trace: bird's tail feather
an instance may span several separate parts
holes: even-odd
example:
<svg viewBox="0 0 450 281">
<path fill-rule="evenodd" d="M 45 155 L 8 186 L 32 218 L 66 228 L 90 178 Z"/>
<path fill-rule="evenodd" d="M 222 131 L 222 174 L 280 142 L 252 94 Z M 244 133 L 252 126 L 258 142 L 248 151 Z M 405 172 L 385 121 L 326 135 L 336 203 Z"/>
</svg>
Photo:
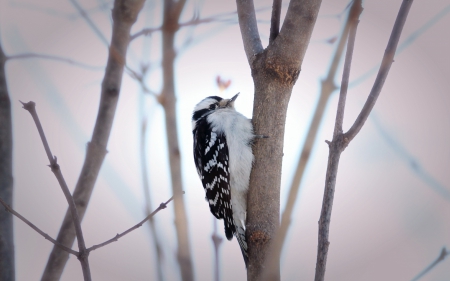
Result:
<svg viewBox="0 0 450 281">
<path fill-rule="evenodd" d="M 236 225 L 236 231 L 234 234 L 239 244 L 244 260 L 247 269 L 248 265 L 248 255 L 247 250 L 248 248 L 245 234 L 245 230 L 243 227 L 239 226 Z"/>
</svg>

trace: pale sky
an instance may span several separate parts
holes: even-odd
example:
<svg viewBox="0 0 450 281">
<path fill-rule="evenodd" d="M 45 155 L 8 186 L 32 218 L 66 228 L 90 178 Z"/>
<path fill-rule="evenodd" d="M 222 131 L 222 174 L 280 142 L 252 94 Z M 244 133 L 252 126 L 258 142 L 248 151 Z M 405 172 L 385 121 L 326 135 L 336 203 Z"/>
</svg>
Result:
<svg viewBox="0 0 450 281">
<path fill-rule="evenodd" d="M 446 0 L 414 1 L 401 38 L 399 50 L 372 116 L 341 157 L 331 222 L 330 241 L 326 280 L 410 280 L 437 257 L 443 246 L 450 247 L 450 78 L 450 14 L 450 2 Z M 48 161 L 32 119 L 18 101 L 34 101 L 53 153 L 57 156 L 64 176 L 70 188 L 74 188 L 84 159 L 86 144 L 90 139 L 97 112 L 103 71 L 107 57 L 107 47 L 79 15 L 70 1 L 2 0 L 0 4 L 0 32 L 3 48 L 8 56 L 29 52 L 65 57 L 95 67 L 89 69 L 64 63 L 40 59 L 12 60 L 7 63 L 7 79 L 13 107 L 14 161 L 14 209 L 55 238 L 68 204 L 48 166 Z M 196 280 L 213 280 L 212 218 L 192 158 L 191 113 L 194 105 L 207 96 L 220 94 L 214 81 L 217 75 L 233 80 L 231 86 L 223 95 L 228 97 L 241 92 L 236 104 L 237 110 L 250 118 L 252 109 L 253 84 L 238 25 L 218 23 L 183 29 L 177 36 L 177 45 L 180 50 L 176 65 L 176 82 L 179 136 L 189 231 Z M 137 83 L 125 74 L 106 158 L 83 222 L 85 239 L 88 246 L 102 242 L 125 230 L 144 218 L 145 207 L 141 176 L 139 142 L 140 119 L 143 113 L 149 117 L 148 149 L 149 175 L 152 201 L 155 206 L 171 197 L 163 113 L 151 96 L 143 96 Z M 338 17 L 349 1 L 323 1 L 299 79 L 293 91 L 287 116 L 282 179 L 282 211 L 302 143 L 317 100 L 320 79 L 325 76 L 335 46 L 325 41 L 339 33 L 344 17 Z M 300 191 L 282 257 L 282 280 L 313 280 L 315 267 L 319 216 L 321 207 L 328 151 L 325 141 L 331 139 L 336 111 L 337 93 L 330 99 Z M 144 226 L 115 243 L 91 253 L 89 260 L 94 280 L 156 280 L 155 255 L 148 227 Z M 381 61 L 401 0 L 365 1 L 357 36 L 350 80 L 354 81 L 375 67 Z M 53 245 L 23 223 L 14 219 L 17 280 L 39 280 Z M 130 44 L 127 60 L 129 66 L 137 70 L 142 62 L 149 62 L 152 71 L 145 81 L 148 87 L 158 93 L 161 86 L 160 55 L 160 34 L 156 33 L 150 39 L 138 38 Z M 180 280 L 175 258 L 176 240 L 172 205 L 156 216 L 158 234 L 164 245 L 166 280 Z M 220 249 L 222 280 L 245 280 L 245 268 L 237 242 L 225 240 Z M 347 99 L 344 130 L 349 128 L 364 102 L 376 77 L 372 74 L 352 84 Z M 110 0 L 80 1 L 108 42 L 111 35 Z M 189 1 L 182 15 L 183 22 L 192 18 L 194 4 L 200 5 L 202 18 L 235 11 L 235 1 Z M 161 20 L 161 2 L 148 1 L 132 31 L 158 26 Z M 450 279 L 450 268 L 448 258 L 421 280 L 437 281 Z M 72 255 L 65 269 L 62 281 L 82 280 L 82 272 L 78 261 Z M 263 46 L 268 43 L 270 9 L 263 9 L 257 14 Z M 272 1 L 254 1 L 257 8 L 270 8 Z M 180 49 L 191 34 L 195 44 Z M 222 222 L 218 222 L 220 233 L 224 239 Z M 107 9 L 94 9 L 104 3 Z M 339 84 L 341 71 L 335 79 Z M 283 16 L 288 2 L 284 1 Z"/>
</svg>

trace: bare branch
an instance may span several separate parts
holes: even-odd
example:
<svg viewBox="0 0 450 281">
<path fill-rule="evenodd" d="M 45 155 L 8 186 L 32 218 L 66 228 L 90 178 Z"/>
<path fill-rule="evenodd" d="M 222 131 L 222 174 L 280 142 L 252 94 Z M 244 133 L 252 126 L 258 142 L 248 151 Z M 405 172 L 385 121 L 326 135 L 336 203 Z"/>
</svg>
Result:
<svg viewBox="0 0 450 281">
<path fill-rule="evenodd" d="M 398 154 L 415 175 L 420 178 L 423 182 L 434 190 L 438 194 L 450 202 L 450 189 L 449 189 L 441 183 L 429 173 L 424 168 L 416 157 L 407 150 L 405 146 L 393 137 L 392 134 L 385 129 L 381 121 L 379 120 L 374 111 L 372 111 L 370 116 L 375 128 L 379 134 L 388 144 L 392 148 L 394 152 Z"/>
<path fill-rule="evenodd" d="M 109 46 L 109 43 L 105 36 L 103 34 L 97 27 L 90 18 L 88 14 L 81 6 L 77 1 L 78 0 L 70 0 L 70 1 L 75 7 L 88 24 L 96 34 L 106 46 Z"/>
<path fill-rule="evenodd" d="M 156 27 L 154 28 L 146 28 L 132 35 L 131 34 L 130 41 L 131 41 L 137 38 L 138 37 L 143 36 L 147 36 L 157 31 L 161 31 L 161 27 Z"/>
<path fill-rule="evenodd" d="M 342 126 L 346 94 L 347 90 L 352 52 L 358 19 L 360 11 L 352 16 L 352 26 L 350 30 L 349 40 L 343 76 L 335 126 L 332 142 L 328 142 L 329 146 L 329 156 L 325 184 L 325 188 L 319 225 L 318 249 L 317 254 L 315 281 L 323 281 L 325 277 L 326 264 L 329 244 L 328 238 L 329 236 L 329 229 L 338 167 L 341 153 L 360 130 L 364 122 L 361 123 L 357 131 L 351 129 L 351 134 L 342 134 Z M 403 27 L 410 7 L 413 0 L 404 0 L 400 8 L 383 60 L 385 62 L 387 58 L 391 62 Z M 376 80 L 374 87 L 379 87 L 378 92 L 369 110 L 363 108 L 359 116 L 365 112 L 370 113 L 370 110 L 373 106 L 380 91 L 389 69 L 385 65 L 384 70 L 385 72 L 381 79 Z M 361 0 L 356 4 L 360 6 Z M 372 93 L 367 98 L 371 99 Z"/>
<path fill-rule="evenodd" d="M 307 0 L 292 0 L 289 4 L 287 13 L 282 26 L 280 32 L 271 49 L 272 52 L 276 53 L 283 62 L 290 63 L 286 65 L 301 65 L 305 53 L 310 40 L 311 34 L 309 30 L 311 23 L 315 23 L 321 3 L 321 1 Z"/>
<path fill-rule="evenodd" d="M 97 249 L 105 246 L 116 241 L 129 233 L 142 226 L 146 221 L 150 219 L 157 213 L 161 210 L 166 208 L 168 203 L 172 201 L 174 197 L 171 197 L 167 202 L 161 203 L 159 207 L 140 222 L 132 227 L 110 239 L 100 244 L 96 245 L 93 246 L 87 249 L 88 253 Z"/>
<path fill-rule="evenodd" d="M 241 33 L 245 51 L 249 64 L 252 65 L 255 56 L 263 51 L 263 49 L 260 38 L 257 25 L 255 11 L 254 7 L 253 0 L 236 0 L 238 16 Z"/>
<path fill-rule="evenodd" d="M 225 15 L 232 15 L 237 13 L 235 12 L 230 12 L 232 13 L 228 13 L 201 19 L 196 17 L 188 21 L 183 23 L 179 23 L 178 26 L 179 28 L 182 27 L 194 26 L 208 23 L 217 22 L 229 22 L 233 20 L 228 18 L 224 19 L 216 18 Z M 136 33 L 131 36 L 130 41 L 131 41 L 141 36 L 146 36 L 150 35 L 155 32 L 160 31 L 161 31 L 163 27 L 161 25 L 160 27 L 146 28 Z"/>
<path fill-rule="evenodd" d="M 321 214 L 319 222 L 319 232 L 317 256 L 315 277 L 315 281 L 323 281 L 325 277 L 326 264 L 329 242 L 328 240 L 332 206 L 334 196 L 334 192 L 340 155 L 348 144 L 342 136 L 342 126 L 349 76 L 357 27 L 359 20 L 360 13 L 362 12 L 361 0 L 356 0 L 354 4 L 354 8 L 349 16 L 350 26 L 344 69 L 342 79 L 342 83 L 338 106 L 334 132 L 332 142 L 328 143 L 330 149 L 327 169 L 325 189 L 322 206 Z"/>
<path fill-rule="evenodd" d="M 11 102 L 8 90 L 6 76 L 6 57 L 3 51 L 0 38 L 0 196 L 9 204 L 13 204 L 13 146 L 12 123 Z M 0 212 L 0 280 L 11 281 L 15 281 L 15 264 L 14 243 L 13 220 L 12 215 L 5 212 Z"/>
<path fill-rule="evenodd" d="M 412 281 L 417 281 L 420 279 L 431 270 L 438 264 L 444 260 L 450 254 L 449 250 L 448 252 L 445 247 L 443 247 L 437 259 L 433 262 L 426 268 L 414 278 L 413 277 Z"/>
<path fill-rule="evenodd" d="M 61 244 L 45 233 L 24 217 L 14 210 L 0 197 L 0 203 L 4 206 L 6 211 L 14 215 L 28 225 L 46 239 L 53 243 L 55 245 L 59 247 L 63 250 L 67 252 L 76 256 L 80 253 L 67 247 Z"/>
<path fill-rule="evenodd" d="M 70 64 L 84 68 L 94 70 L 102 70 L 105 68 L 102 66 L 94 66 L 75 61 L 71 59 L 66 58 L 57 56 L 43 54 L 29 53 L 24 53 L 22 54 L 18 54 L 9 56 L 5 59 L 10 60 L 18 59 L 39 58 L 52 60 L 69 63 Z"/>
<path fill-rule="evenodd" d="M 334 53 L 331 64 L 326 77 L 322 82 L 321 90 L 318 102 L 304 142 L 293 179 L 290 188 L 285 208 L 282 215 L 281 223 L 276 235 L 271 251 L 271 259 L 266 260 L 265 270 L 262 275 L 264 280 L 273 275 L 273 271 L 280 256 L 291 221 L 291 217 L 295 204 L 300 186 L 301 181 L 312 151 L 320 124 L 321 123 L 328 100 L 331 95 L 336 88 L 334 81 L 335 74 L 339 63 L 348 37 L 349 27 L 349 17 L 347 16 Z"/>
<path fill-rule="evenodd" d="M 368 117 L 380 93 L 385 81 L 391 67 L 400 36 L 413 0 L 404 0 L 401 6 L 392 31 L 385 53 L 374 84 L 363 108 L 352 126 L 345 135 L 349 142 L 354 138 L 361 129 Z"/>
<path fill-rule="evenodd" d="M 172 0 L 164 0 L 164 12 L 162 35 L 163 60 L 162 64 L 163 72 L 163 86 L 159 101 L 164 109 L 166 127 L 168 154 L 170 166 L 170 173 L 174 200 L 175 224 L 176 229 L 178 246 L 177 255 L 177 259 L 180 266 L 182 281 L 190 281 L 194 279 L 193 267 L 191 258 L 188 225 L 184 201 L 182 195 L 183 185 L 181 171 L 181 161 L 177 125 L 176 102 L 174 74 L 174 64 L 176 55 L 174 45 L 175 39 L 175 35 L 179 28 L 179 16 L 185 1 L 181 0 L 177 3 Z"/>
<path fill-rule="evenodd" d="M 43 129 L 36 111 L 35 103 L 31 101 L 27 103 L 20 102 L 23 104 L 23 108 L 28 111 L 31 115 L 35 123 L 42 141 L 45 150 L 50 163 L 50 167 L 55 176 L 56 177 L 68 203 L 76 233 L 78 244 L 79 252 L 80 254 L 79 259 L 82 266 L 84 279 L 87 281 L 91 281 L 91 277 L 88 260 L 88 252 L 86 252 L 86 248 L 81 226 L 81 221 L 79 217 L 77 209 L 73 198 L 63 176 L 59 165 L 57 162 L 57 158 L 52 154 L 44 133 Z"/>
<path fill-rule="evenodd" d="M 273 0 L 273 5 L 271 19 L 270 35 L 269 40 L 269 44 L 273 41 L 275 40 L 279 33 L 280 25 L 281 10 L 282 4 L 282 0 Z"/>
<path fill-rule="evenodd" d="M 80 220 L 84 215 L 87 207 L 101 166 L 107 151 L 106 149 L 110 134 L 120 92 L 121 84 L 127 49 L 129 44 L 130 30 L 136 19 L 138 14 L 143 6 L 144 0 L 135 1 L 127 0 L 116 0 L 112 12 L 113 23 L 111 45 L 109 49 L 109 55 L 104 77 L 102 84 L 101 97 L 97 118 L 91 140 L 88 145 L 86 156 L 79 178 L 74 191 L 73 196 L 79 212 Z M 54 247 L 51 253 L 42 277 L 43 280 L 59 280 L 62 274 L 63 269 L 68 259 L 68 254 L 56 247 Z M 73 244 L 75 237 L 75 233 L 70 216 L 70 212 L 67 211 L 56 241 L 64 245 L 69 246 Z"/>
<path fill-rule="evenodd" d="M 141 152 L 141 159 L 142 177 L 146 209 L 147 215 L 151 214 L 152 204 L 151 200 L 149 182 L 148 177 L 147 152 L 146 148 L 147 124 L 147 116 L 143 116 L 142 120 L 140 148 Z M 163 255 L 162 246 L 158 237 L 155 221 L 152 216 L 148 223 L 152 237 L 153 244 L 155 248 L 156 254 L 156 262 L 155 266 L 157 271 L 158 279 L 160 281 L 164 280 L 162 263 Z M 142 116 L 143 103 L 140 103 L 140 110 Z"/>
<path fill-rule="evenodd" d="M 215 281 L 219 281 L 220 279 L 220 262 L 219 249 L 223 239 L 218 235 L 217 230 L 217 219 L 213 217 L 213 222 L 214 228 L 212 236 L 211 236 L 214 248 L 214 279 Z"/>
</svg>

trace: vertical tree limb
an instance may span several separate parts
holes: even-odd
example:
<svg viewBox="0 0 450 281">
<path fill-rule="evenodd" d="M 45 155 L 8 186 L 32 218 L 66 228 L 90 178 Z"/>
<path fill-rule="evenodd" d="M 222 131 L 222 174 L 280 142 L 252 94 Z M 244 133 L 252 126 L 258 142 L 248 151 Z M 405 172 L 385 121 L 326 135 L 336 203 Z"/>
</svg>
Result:
<svg viewBox="0 0 450 281">
<path fill-rule="evenodd" d="M 403 0 L 387 45 L 380 68 L 379 69 L 376 79 L 369 95 L 363 108 L 352 126 L 346 134 L 346 137 L 351 141 L 361 129 L 368 117 L 380 93 L 390 69 L 398 44 L 401 33 L 413 1 L 414 0 Z"/>
<path fill-rule="evenodd" d="M 12 128 L 11 105 L 7 86 L 5 65 L 7 59 L 3 51 L 0 39 L 0 197 L 3 198 L 8 205 L 12 205 L 13 201 L 13 186 L 12 163 L 12 152 L 13 148 L 12 137 Z M 0 280 L 9 281 L 15 280 L 14 244 L 13 235 L 13 219 L 11 214 L 0 209 Z"/>
<path fill-rule="evenodd" d="M 84 216 L 88 204 L 101 166 L 107 152 L 106 148 L 110 134 L 116 108 L 118 100 L 126 57 L 126 52 L 129 44 L 130 30 L 137 18 L 137 16 L 143 5 L 144 0 L 132 1 L 134 0 L 116 0 L 112 11 L 113 25 L 113 29 L 109 55 L 104 78 L 102 84 L 101 97 L 98 114 L 91 141 L 89 142 L 85 160 L 73 196 L 81 221 Z M 41 280 L 59 280 L 62 274 L 65 265 L 68 259 L 68 254 L 57 247 L 54 247 L 51 253 Z M 72 245 L 75 237 L 75 233 L 69 210 L 67 211 L 57 238 L 58 242 L 68 247 Z"/>
<path fill-rule="evenodd" d="M 340 155 L 350 142 L 356 135 L 359 131 L 367 118 L 376 101 L 389 71 L 401 33 L 413 0 L 404 0 L 401 6 L 391 34 L 379 72 L 370 94 L 364 106 L 352 127 L 346 134 L 342 133 L 342 125 L 344 112 L 345 100 L 348 84 L 350 66 L 356 28 L 358 18 L 352 19 L 353 23 L 353 27 L 350 32 L 345 65 L 343 76 L 334 132 L 332 142 L 327 142 L 329 145 L 329 156 L 325 184 L 325 188 L 321 214 L 319 222 L 319 230 L 317 260 L 316 265 L 315 281 L 323 281 L 325 277 L 326 264 L 329 244 L 328 238 L 332 207 L 333 201 Z"/>
<path fill-rule="evenodd" d="M 273 5 L 272 9 L 271 22 L 270 33 L 269 40 L 269 44 L 273 41 L 275 40 L 279 33 L 280 25 L 281 10 L 282 4 L 282 0 L 273 0 Z"/>
<path fill-rule="evenodd" d="M 295 204 L 300 186 L 301 181 L 312 151 L 316 138 L 318 130 L 324 114 L 325 108 L 330 96 L 336 88 L 334 78 L 347 40 L 349 29 L 349 16 L 347 16 L 334 53 L 326 78 L 322 81 L 319 99 L 303 145 L 294 176 L 290 187 L 286 205 L 282 215 L 280 227 L 276 235 L 271 251 L 271 259 L 267 260 L 262 277 L 263 281 L 269 279 L 273 275 L 273 271 L 276 266 L 273 262 L 277 262 L 281 254 L 285 240 L 291 221 L 291 217 Z M 355 9 L 355 4 L 353 4 L 351 10 Z"/>
<path fill-rule="evenodd" d="M 186 0 L 179 0 L 177 3 L 172 0 L 164 0 L 164 16 L 162 29 L 163 59 L 162 63 L 163 71 L 163 88 L 159 100 L 164 109 L 166 128 L 171 180 L 174 197 L 174 202 L 175 224 L 177 235 L 178 248 L 177 257 L 180 266 L 182 281 L 189 281 L 194 280 L 194 273 L 191 258 L 188 228 L 184 201 L 182 196 L 183 190 L 180 153 L 178 139 L 175 87 L 174 78 L 174 66 L 176 54 L 174 46 L 175 35 L 179 28 L 179 18 Z"/>
<path fill-rule="evenodd" d="M 147 215 L 151 214 L 152 204 L 151 202 L 150 191 L 148 176 L 148 169 L 147 160 L 146 153 L 147 155 L 146 145 L 147 123 L 147 117 L 144 116 L 142 121 L 141 134 L 141 154 L 141 159 L 142 177 L 144 193 L 146 205 L 146 211 Z M 153 246 L 155 247 L 156 255 L 156 265 L 155 263 L 158 279 L 160 281 L 164 281 L 162 267 L 163 254 L 161 244 L 158 238 L 156 228 L 155 221 L 152 216 L 149 219 L 149 227 L 152 237 Z"/>
<path fill-rule="evenodd" d="M 250 65 L 253 62 L 255 55 L 261 53 L 263 49 L 261 42 L 257 24 L 253 0 L 236 0 L 238 16 L 239 24 L 243 41 L 245 52 Z"/>
<path fill-rule="evenodd" d="M 211 237 L 213 242 L 214 250 L 214 281 L 219 281 L 220 279 L 220 262 L 219 249 L 223 239 L 218 235 L 217 228 L 217 219 L 213 217 L 213 233 Z"/>
<path fill-rule="evenodd" d="M 248 280 L 259 280 L 263 271 L 263 266 L 279 225 L 281 171 L 286 113 L 292 89 L 300 73 L 300 67 L 304 57 L 317 16 L 321 2 L 320 0 L 294 0 L 290 2 L 283 25 L 277 38 L 263 51 L 257 31 L 252 1 L 243 1 L 237 0 L 239 22 L 245 49 L 254 80 L 255 92 L 252 121 L 255 133 L 271 136 L 269 138 L 256 142 L 253 148 L 255 159 L 250 179 L 250 183 L 247 201 L 247 212 L 246 233 L 248 246 L 249 262 L 247 273 Z M 276 257 L 274 273 L 270 280 L 280 280 L 279 257 Z"/>
</svg>

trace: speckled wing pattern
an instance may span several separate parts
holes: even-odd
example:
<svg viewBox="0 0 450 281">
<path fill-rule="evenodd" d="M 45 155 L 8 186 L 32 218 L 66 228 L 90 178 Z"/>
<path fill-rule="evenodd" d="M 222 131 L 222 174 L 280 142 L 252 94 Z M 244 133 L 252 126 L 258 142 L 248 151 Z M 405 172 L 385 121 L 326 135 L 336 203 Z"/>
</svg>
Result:
<svg viewBox="0 0 450 281">
<path fill-rule="evenodd" d="M 233 217 L 231 201 L 230 186 L 229 159 L 228 147 L 223 133 L 215 131 L 207 124 L 206 120 L 207 116 L 204 116 L 197 121 L 197 125 L 193 131 L 194 139 L 194 158 L 197 170 L 206 194 L 205 198 L 209 204 L 211 213 L 218 219 L 224 219 L 225 233 L 228 240 L 231 240 L 236 230 Z"/>
</svg>

